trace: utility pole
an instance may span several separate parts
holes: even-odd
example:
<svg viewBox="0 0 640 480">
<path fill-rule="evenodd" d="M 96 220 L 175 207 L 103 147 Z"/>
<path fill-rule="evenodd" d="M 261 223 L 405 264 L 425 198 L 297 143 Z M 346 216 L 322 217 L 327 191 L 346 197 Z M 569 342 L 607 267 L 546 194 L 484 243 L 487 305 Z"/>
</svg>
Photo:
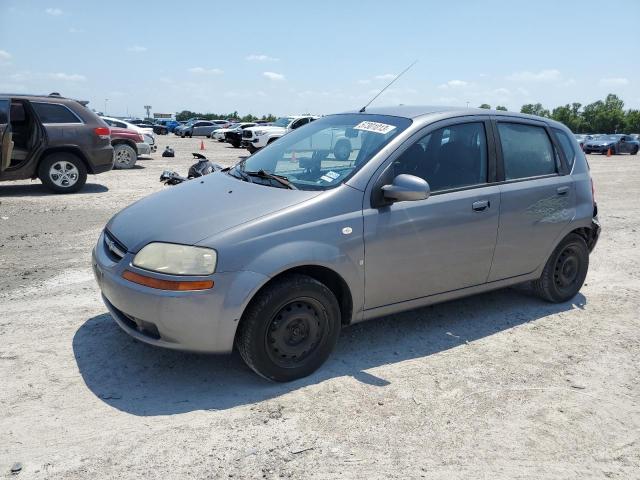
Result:
<svg viewBox="0 0 640 480">
<path fill-rule="evenodd" d="M 150 105 L 145 105 L 144 108 L 146 110 L 147 114 L 147 118 L 150 118 L 150 112 L 152 108 L 152 106 Z"/>
</svg>

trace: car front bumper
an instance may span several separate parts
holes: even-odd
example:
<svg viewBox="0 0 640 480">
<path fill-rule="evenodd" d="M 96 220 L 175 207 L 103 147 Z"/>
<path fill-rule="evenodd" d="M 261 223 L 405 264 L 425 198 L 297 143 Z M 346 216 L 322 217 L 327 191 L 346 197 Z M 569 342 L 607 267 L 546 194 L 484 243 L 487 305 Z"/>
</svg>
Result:
<svg viewBox="0 0 640 480">
<path fill-rule="evenodd" d="M 584 144 L 583 149 L 586 153 L 607 153 L 608 149 L 613 147 L 609 146 L 591 145 L 585 145 Z"/>
<path fill-rule="evenodd" d="M 146 143 L 137 143 L 136 145 L 138 154 L 139 156 L 144 155 L 148 155 L 151 153 L 152 149 L 150 145 Z"/>
<path fill-rule="evenodd" d="M 171 276 L 153 274 L 132 266 L 133 254 L 128 253 L 118 262 L 109 255 L 102 233 L 92 254 L 92 264 L 95 277 L 100 288 L 105 305 L 116 322 L 126 333 L 143 342 L 167 348 L 188 351 L 212 353 L 228 353 L 232 351 L 236 329 L 245 307 L 255 292 L 269 279 L 265 275 L 247 271 L 216 273 L 208 277 L 214 281 L 214 287 L 208 290 L 192 291 L 168 291 L 151 288 L 122 279 L 122 273 L 126 270 L 166 279 Z"/>
</svg>

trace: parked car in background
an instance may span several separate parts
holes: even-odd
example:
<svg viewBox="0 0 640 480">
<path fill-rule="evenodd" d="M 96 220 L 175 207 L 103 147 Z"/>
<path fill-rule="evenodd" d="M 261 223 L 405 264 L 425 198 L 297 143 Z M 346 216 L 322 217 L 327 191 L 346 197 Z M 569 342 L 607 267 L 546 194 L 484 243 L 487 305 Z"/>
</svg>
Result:
<svg viewBox="0 0 640 480">
<path fill-rule="evenodd" d="M 220 128 L 224 128 L 229 123 L 224 120 L 216 120 L 210 121 L 203 120 L 195 122 L 189 126 L 187 126 L 180 131 L 180 136 L 184 138 L 185 137 L 202 136 L 209 137 L 214 130 Z"/>
<path fill-rule="evenodd" d="M 196 122 L 201 120 L 199 119 L 192 119 L 185 121 L 181 121 L 179 126 L 176 126 L 173 132 L 175 135 L 182 136 L 182 131 L 187 128 L 194 124 Z"/>
<path fill-rule="evenodd" d="M 639 142 L 630 135 L 622 134 L 612 134 L 599 136 L 584 143 L 583 147 L 584 153 L 597 153 L 606 154 L 610 151 L 612 155 L 624 153 L 628 153 L 632 155 L 636 155 L 640 148 Z"/>
<path fill-rule="evenodd" d="M 217 128 L 211 132 L 210 137 L 211 138 L 216 140 L 220 142 L 224 142 L 225 140 L 225 133 L 231 129 L 235 128 L 240 124 L 236 122 L 237 123 L 232 123 L 227 126 L 228 127 L 222 128 Z"/>
<path fill-rule="evenodd" d="M 261 125 L 248 128 L 243 131 L 242 146 L 248 149 L 251 154 L 271 143 L 287 133 L 311 122 L 319 117 L 313 116 L 289 116 L 279 118 L 270 125 Z"/>
<path fill-rule="evenodd" d="M 147 155 L 156 151 L 157 151 L 157 147 L 155 135 L 153 129 L 149 127 L 143 122 L 137 124 L 133 124 L 127 121 L 111 117 L 102 116 L 101 118 L 111 127 L 116 127 L 120 129 L 127 129 L 135 131 L 139 133 L 144 137 L 143 141 L 149 145 L 149 149 L 143 148 L 146 153 L 140 153 L 140 155 Z"/>
<path fill-rule="evenodd" d="M 39 96 L 35 95 L 0 94 L 0 181 L 39 178 L 46 187 L 57 193 L 69 193 L 78 191 L 86 183 L 87 173 L 98 174 L 111 170 L 113 166 L 113 150 L 110 140 L 110 130 L 106 123 L 86 107 L 87 103 L 63 97 L 57 94 Z"/>
<path fill-rule="evenodd" d="M 145 137 L 138 131 L 132 129 L 116 127 L 114 126 L 110 128 L 111 132 L 111 143 L 113 147 L 114 169 L 128 169 L 133 168 L 139 156 L 148 155 L 151 153 L 149 144 L 145 142 Z"/>
<path fill-rule="evenodd" d="M 161 134 L 168 134 L 169 132 L 173 132 L 173 131 L 180 123 L 174 120 L 168 119 L 157 119 L 155 125 L 165 128 L 161 131 L 156 133 Z"/>
<path fill-rule="evenodd" d="M 230 144 L 235 148 L 240 148 L 242 140 L 242 135 L 244 130 L 251 127 L 256 126 L 256 123 L 250 122 L 248 123 L 241 123 L 232 128 L 225 129 L 224 137 L 224 141 Z"/>
<path fill-rule="evenodd" d="M 549 119 L 508 112 L 420 107 L 391 107 L 327 116 L 292 132 L 224 172 L 220 171 L 173 189 L 166 189 L 136 202 L 109 220 L 92 253 L 92 266 L 106 307 L 117 324 L 135 339 L 160 347 L 210 353 L 230 353 L 235 347 L 250 368 L 263 377 L 285 382 L 309 375 L 325 362 L 337 343 L 342 326 L 527 282 L 542 299 L 555 303 L 569 302 L 582 288 L 600 231 L 588 164 L 568 127 Z M 336 132 L 359 146 L 342 159 L 316 146 L 315 138 L 333 138 Z M 188 208 L 184 205 L 204 205 L 212 208 Z"/>
<path fill-rule="evenodd" d="M 586 134 L 575 134 L 576 141 L 577 141 L 581 148 L 583 148 L 585 142 L 593 139 L 593 136 Z"/>
</svg>

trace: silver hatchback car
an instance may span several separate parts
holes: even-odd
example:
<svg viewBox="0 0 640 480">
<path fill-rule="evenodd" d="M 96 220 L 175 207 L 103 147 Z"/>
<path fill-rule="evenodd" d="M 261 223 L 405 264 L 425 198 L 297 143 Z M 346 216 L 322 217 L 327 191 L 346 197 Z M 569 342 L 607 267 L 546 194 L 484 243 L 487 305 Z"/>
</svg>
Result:
<svg viewBox="0 0 640 480">
<path fill-rule="evenodd" d="M 292 132 L 233 167 L 151 195 L 126 208 L 109 221 L 93 252 L 93 268 L 106 305 L 118 325 L 133 337 L 153 345 L 198 352 L 229 353 L 236 346 L 246 363 L 262 377 L 285 382 L 311 374 L 325 361 L 336 344 L 341 326 L 406 310 L 530 281 L 543 300 L 565 303 L 579 291 L 587 274 L 589 258 L 600 232 L 588 164 L 569 128 L 551 120 L 508 112 L 432 107 L 395 107 L 326 116 Z"/>
</svg>

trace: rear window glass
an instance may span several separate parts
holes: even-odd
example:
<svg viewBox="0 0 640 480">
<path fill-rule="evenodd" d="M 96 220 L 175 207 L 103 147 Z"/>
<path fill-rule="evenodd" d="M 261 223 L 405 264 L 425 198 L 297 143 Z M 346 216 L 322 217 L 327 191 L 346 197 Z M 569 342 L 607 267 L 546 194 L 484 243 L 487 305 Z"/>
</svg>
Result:
<svg viewBox="0 0 640 480">
<path fill-rule="evenodd" d="M 567 161 L 569 169 L 571 169 L 573 165 L 576 153 L 573 143 L 566 133 L 561 130 L 554 128 L 553 131 Z"/>
<path fill-rule="evenodd" d="M 38 115 L 43 123 L 53 124 L 66 123 L 80 123 L 79 118 L 64 105 L 45 103 L 32 103 L 32 104 Z"/>
<path fill-rule="evenodd" d="M 545 129 L 537 126 L 521 124 L 499 122 L 498 127 L 504 162 L 505 176 L 506 180 L 525 178 L 552 174 L 556 173 L 556 167 L 554 151 L 550 140 Z"/>
</svg>

